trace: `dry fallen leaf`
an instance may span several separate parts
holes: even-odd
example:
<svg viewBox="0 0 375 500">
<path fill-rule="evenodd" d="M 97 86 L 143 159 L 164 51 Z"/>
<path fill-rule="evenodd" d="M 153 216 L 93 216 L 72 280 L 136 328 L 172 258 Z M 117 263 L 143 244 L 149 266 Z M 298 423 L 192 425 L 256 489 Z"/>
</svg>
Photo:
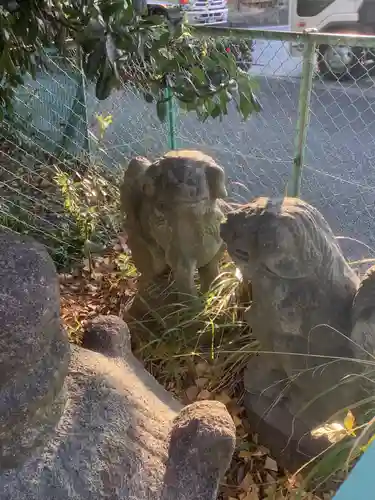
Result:
<svg viewBox="0 0 375 500">
<path fill-rule="evenodd" d="M 347 414 L 344 419 L 344 426 L 348 434 L 354 436 L 356 435 L 353 429 L 356 425 L 356 421 L 354 415 L 351 411 L 352 410 L 348 410 Z"/>
<path fill-rule="evenodd" d="M 248 459 L 252 459 L 253 457 L 253 453 L 249 451 L 245 450 L 243 450 L 239 452 L 238 455 L 239 458 Z"/>
<path fill-rule="evenodd" d="M 271 485 L 272 484 L 276 483 L 276 481 L 275 477 L 274 477 L 269 473 L 267 473 L 266 478 L 266 482 Z"/>
<path fill-rule="evenodd" d="M 242 421 L 238 416 L 234 415 L 232 415 L 232 418 L 234 423 L 236 427 L 238 427 L 242 425 Z"/>
<path fill-rule="evenodd" d="M 277 486 L 276 484 L 273 484 L 266 487 L 264 492 L 266 496 L 265 495 L 265 499 L 269 500 L 273 500 L 275 496 L 276 492 Z"/>
<path fill-rule="evenodd" d="M 209 379 L 204 377 L 199 377 L 201 378 L 197 378 L 195 382 L 196 386 L 200 389 L 203 389 L 207 384 Z"/>
<path fill-rule="evenodd" d="M 270 451 L 267 448 L 260 445 L 259 445 L 255 451 L 253 453 L 253 457 L 258 458 L 265 457 L 263 456 L 270 455 Z"/>
<path fill-rule="evenodd" d="M 204 389 L 200 392 L 199 393 L 197 397 L 197 400 L 203 400 L 210 399 L 212 395 L 211 392 L 205 389 Z"/>
<path fill-rule="evenodd" d="M 225 405 L 229 404 L 232 400 L 232 399 L 226 391 L 223 391 L 215 395 L 215 400 L 219 401 Z"/>
<path fill-rule="evenodd" d="M 251 489 L 254 484 L 254 481 L 251 473 L 249 472 L 248 472 L 242 481 L 239 486 L 243 491 L 247 492 Z"/>
<path fill-rule="evenodd" d="M 203 361 L 204 362 L 200 362 L 195 365 L 195 370 L 198 377 L 200 377 L 202 376 L 209 371 L 209 367 L 208 363 Z"/>
<path fill-rule="evenodd" d="M 230 403 L 228 405 L 228 410 L 230 411 L 231 415 L 239 415 L 245 411 L 245 408 L 242 406 L 240 406 L 232 399 Z"/>
<path fill-rule="evenodd" d="M 198 387 L 194 385 L 195 386 L 189 386 L 191 387 L 187 388 L 185 392 L 186 394 L 187 399 L 191 402 L 197 401 L 196 400 L 199 392 L 199 388 Z"/>
<path fill-rule="evenodd" d="M 267 457 L 264 466 L 264 468 L 268 470 L 277 472 L 278 471 L 278 467 L 276 461 L 270 457 L 268 455 Z"/>
<path fill-rule="evenodd" d="M 257 491 L 254 488 L 253 490 L 247 493 L 245 497 L 243 497 L 243 500 L 260 500 L 260 498 Z"/>
</svg>

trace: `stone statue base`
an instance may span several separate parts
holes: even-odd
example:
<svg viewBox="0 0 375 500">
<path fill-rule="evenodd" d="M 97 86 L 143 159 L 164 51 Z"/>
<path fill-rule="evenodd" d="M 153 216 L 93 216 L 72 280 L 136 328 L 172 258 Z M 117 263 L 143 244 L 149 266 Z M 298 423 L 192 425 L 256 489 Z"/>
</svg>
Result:
<svg viewBox="0 0 375 500">
<path fill-rule="evenodd" d="M 260 395 L 251 394 L 247 392 L 244 399 L 244 405 L 246 409 L 246 413 L 251 430 L 258 434 L 260 443 L 269 449 L 272 455 L 280 466 L 291 472 L 295 472 L 299 468 L 328 448 L 331 444 L 326 437 L 312 437 L 310 430 L 302 420 L 294 417 L 281 403 L 272 408 L 272 400 L 264 396 Z"/>
</svg>

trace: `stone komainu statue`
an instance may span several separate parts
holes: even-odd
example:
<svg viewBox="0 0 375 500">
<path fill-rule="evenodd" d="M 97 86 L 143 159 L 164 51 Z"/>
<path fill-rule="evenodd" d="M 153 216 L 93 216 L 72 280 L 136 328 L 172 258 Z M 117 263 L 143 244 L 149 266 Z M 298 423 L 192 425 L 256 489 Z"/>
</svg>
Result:
<svg viewBox="0 0 375 500">
<path fill-rule="evenodd" d="M 0 287 L 0 500 L 87 500 L 100 499 L 123 500 L 177 500 L 216 499 L 219 482 L 230 462 L 235 443 L 235 426 L 224 405 L 218 402 L 202 401 L 183 408 L 156 381 L 131 354 L 128 328 L 120 318 L 112 316 L 97 317 L 87 327 L 83 347 L 70 345 L 61 324 L 58 278 L 51 260 L 43 246 L 25 238 L 0 231 Z"/>
<path fill-rule="evenodd" d="M 292 415 L 300 415 L 310 428 L 323 422 L 337 412 L 366 397 L 363 379 L 354 374 L 364 369 L 363 364 L 343 361 L 337 358 L 365 357 L 364 347 L 374 354 L 375 287 L 374 272 L 370 271 L 361 285 L 358 277 L 346 261 L 332 231 L 320 212 L 310 205 L 298 199 L 290 198 L 279 199 L 257 198 L 252 202 L 227 215 L 227 222 L 222 226 L 221 234 L 230 255 L 242 272 L 245 278 L 251 281 L 253 302 L 247 313 L 247 318 L 256 338 L 260 341 L 261 350 L 287 354 L 261 354 L 250 359 L 246 372 L 245 383 L 248 393 L 260 394 L 288 408 Z"/>
<path fill-rule="evenodd" d="M 168 153 L 153 163 L 144 158 L 133 158 L 125 172 L 121 188 L 121 205 L 125 220 L 125 229 L 128 235 L 128 243 L 135 263 L 141 274 L 140 288 L 149 285 L 158 276 L 168 270 L 172 270 L 178 291 L 190 295 L 197 295 L 194 283 L 194 273 L 197 268 L 200 278 L 201 291 L 206 292 L 219 272 L 218 265 L 223 245 L 220 235 L 220 224 L 223 219 L 223 214 L 219 207 L 218 199 L 227 197 L 224 171 L 212 158 L 198 151 L 182 150 Z"/>
</svg>

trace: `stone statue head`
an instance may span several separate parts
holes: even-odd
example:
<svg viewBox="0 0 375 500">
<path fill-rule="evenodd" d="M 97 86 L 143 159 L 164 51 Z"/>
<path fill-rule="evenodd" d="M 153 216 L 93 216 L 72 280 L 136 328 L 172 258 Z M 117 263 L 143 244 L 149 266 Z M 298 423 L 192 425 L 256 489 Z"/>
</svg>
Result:
<svg viewBox="0 0 375 500">
<path fill-rule="evenodd" d="M 144 181 L 143 191 L 148 197 L 155 198 L 169 205 L 175 206 L 181 203 L 195 203 L 206 200 L 214 200 L 227 197 L 227 193 L 225 185 L 225 177 L 224 170 L 209 156 L 199 151 L 191 150 L 178 150 L 169 152 L 149 166 L 146 173 Z"/>
<path fill-rule="evenodd" d="M 250 203 L 227 215 L 227 222 L 221 227 L 221 236 L 226 243 L 230 255 L 242 270 L 247 279 L 251 280 L 256 272 L 260 271 L 269 275 L 285 279 L 293 279 L 306 277 L 317 271 L 332 270 L 335 256 L 341 253 L 331 229 L 321 214 L 315 208 L 299 199 L 293 198 L 272 199 L 265 197 L 259 197 Z"/>
</svg>

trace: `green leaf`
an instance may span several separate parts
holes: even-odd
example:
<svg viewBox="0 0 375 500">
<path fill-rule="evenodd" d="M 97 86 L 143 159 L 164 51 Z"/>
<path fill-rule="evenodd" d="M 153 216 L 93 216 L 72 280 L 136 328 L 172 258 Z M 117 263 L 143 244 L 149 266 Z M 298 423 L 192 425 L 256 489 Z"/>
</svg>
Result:
<svg viewBox="0 0 375 500">
<path fill-rule="evenodd" d="M 192 75 L 197 79 L 200 84 L 202 84 L 206 83 L 207 80 L 205 72 L 200 68 L 198 67 L 193 67 L 191 70 Z"/>
<path fill-rule="evenodd" d="M 237 71 L 237 66 L 236 61 L 234 57 L 231 53 L 220 53 L 218 50 L 215 54 L 215 56 L 218 60 L 221 67 L 225 68 L 231 76 L 236 75 Z"/>
<path fill-rule="evenodd" d="M 250 114 L 254 111 L 254 107 L 252 102 L 244 93 L 240 92 L 239 95 L 239 110 L 245 120 L 249 117 Z"/>
<path fill-rule="evenodd" d="M 226 115 L 227 113 L 227 107 L 228 101 L 229 103 L 231 99 L 230 95 L 226 89 L 223 89 L 219 94 L 220 104 L 222 111 L 222 113 Z"/>
<path fill-rule="evenodd" d="M 210 115 L 212 118 L 216 118 L 222 115 L 222 111 L 220 106 L 219 104 L 215 104 L 210 113 Z"/>
<path fill-rule="evenodd" d="M 110 3 L 105 3 L 101 5 L 101 10 L 103 17 L 104 20 L 108 22 L 109 18 L 118 13 L 122 13 L 122 11 L 127 9 L 129 3 L 125 0 L 112 0 L 112 2 Z"/>
<path fill-rule="evenodd" d="M 165 16 L 159 15 L 154 15 L 156 14 L 149 16 L 148 16 L 145 18 L 144 23 L 145 23 L 157 26 L 163 25 L 166 21 Z"/>
</svg>

